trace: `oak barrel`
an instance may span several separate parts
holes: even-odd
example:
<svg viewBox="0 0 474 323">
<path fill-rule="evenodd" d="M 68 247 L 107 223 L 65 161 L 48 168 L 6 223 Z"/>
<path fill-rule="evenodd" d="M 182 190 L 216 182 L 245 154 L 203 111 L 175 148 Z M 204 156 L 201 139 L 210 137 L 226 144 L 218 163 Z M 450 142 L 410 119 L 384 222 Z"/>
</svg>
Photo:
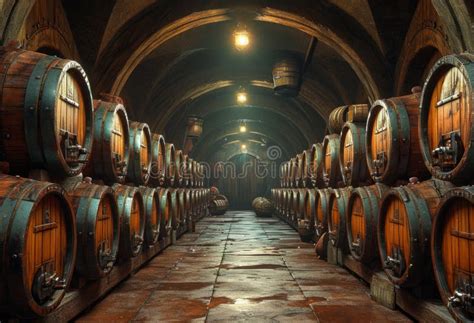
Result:
<svg viewBox="0 0 474 323">
<path fill-rule="evenodd" d="M 345 106 L 341 106 L 336 108 L 330 113 L 328 121 L 328 130 L 330 134 L 337 134 L 339 135 L 341 131 L 343 126 L 347 121 L 347 112 L 349 107 L 350 106 L 346 105 Z"/>
<path fill-rule="evenodd" d="M 129 181 L 137 185 L 146 185 L 149 180 L 151 168 L 152 157 L 151 138 L 151 134 L 149 126 L 145 123 L 141 123 L 132 121 L 130 124 L 130 129 L 129 133 L 130 139 L 130 151 L 129 164 L 127 176 Z"/>
<path fill-rule="evenodd" d="M 341 249 L 346 250 L 347 248 L 346 222 L 347 220 L 347 204 L 352 188 L 348 187 L 340 189 L 334 189 L 329 196 L 328 205 L 328 215 L 327 226 L 329 235 L 329 239 L 334 246 Z"/>
<path fill-rule="evenodd" d="M 431 223 L 442 197 L 453 185 L 448 182 L 436 180 L 429 180 L 424 182 L 406 185 L 388 190 L 384 195 L 381 202 L 379 212 L 379 220 L 377 232 L 380 257 L 383 267 L 389 278 L 394 284 L 404 287 L 417 287 L 423 282 L 433 283 L 429 281 L 432 274 L 431 258 L 429 253 L 430 237 L 432 227 Z"/>
<path fill-rule="evenodd" d="M 166 165 L 165 160 L 166 162 L 166 154 L 165 156 L 166 149 L 166 145 L 165 140 L 163 136 L 159 134 L 153 133 L 152 136 L 152 161 L 150 175 L 149 184 L 153 186 L 165 186 Z"/>
<path fill-rule="evenodd" d="M 275 93 L 286 96 L 295 96 L 298 94 L 300 85 L 301 71 L 300 63 L 297 59 L 292 57 L 289 57 L 277 62 L 274 66 L 272 70 L 274 89 Z"/>
<path fill-rule="evenodd" d="M 129 124 L 127 114 L 124 106 L 119 103 L 108 102 L 100 100 L 94 100 L 94 116 L 95 120 L 94 127 L 94 139 L 92 156 L 89 168 L 93 169 L 90 175 L 95 178 L 101 178 L 106 184 L 120 183 L 124 183 L 126 179 L 127 171 L 129 164 L 129 145 L 130 141 L 129 132 Z"/>
<path fill-rule="evenodd" d="M 77 249 L 76 268 L 78 273 L 83 277 L 87 279 L 93 280 L 101 278 L 107 275 L 111 271 L 116 260 L 119 247 L 120 220 L 117 202 L 114 195 L 114 192 L 111 187 L 92 184 L 90 178 L 85 178 L 85 180 L 66 188 L 71 199 L 76 216 L 77 236 Z"/>
<path fill-rule="evenodd" d="M 224 215 L 227 210 L 229 206 L 229 203 L 227 198 L 223 195 L 218 195 L 218 196 L 211 200 L 208 207 L 211 214 L 214 215 Z M 199 202 L 202 206 L 203 205 L 202 200 Z"/>
<path fill-rule="evenodd" d="M 347 122 L 356 123 L 361 123 L 365 124 L 367 121 L 367 119 L 370 108 L 368 104 L 353 104 L 348 107 L 347 114 L 346 116 Z"/>
<path fill-rule="evenodd" d="M 120 232 L 119 257 L 124 260 L 137 256 L 141 252 L 144 241 L 144 234 L 146 221 L 145 214 L 144 200 L 139 188 L 114 183 L 113 188 L 117 201 L 120 218 Z"/>
<path fill-rule="evenodd" d="M 10 163 L 11 174 L 27 176 L 31 169 L 45 169 L 58 178 L 79 175 L 87 162 L 92 147 L 93 117 L 93 106 L 91 92 L 87 77 L 81 66 L 76 62 L 19 49 L 13 50 L 0 47 L 0 159 Z"/>
<path fill-rule="evenodd" d="M 323 188 L 325 184 L 323 178 L 323 160 L 324 156 L 322 152 L 322 143 L 316 143 L 311 146 L 310 153 L 309 161 L 310 169 L 309 171 L 311 179 L 311 185 L 314 187 Z"/>
<path fill-rule="evenodd" d="M 338 187 L 342 179 L 341 174 L 339 163 L 340 141 L 339 135 L 333 134 L 325 136 L 322 147 L 323 161 L 322 160 L 323 166 L 323 179 L 326 187 L 330 187 L 334 188 Z"/>
<path fill-rule="evenodd" d="M 158 193 L 158 189 L 147 187 L 142 186 L 138 189 L 142 195 L 144 204 L 145 220 L 144 240 L 147 246 L 153 246 L 158 242 L 162 220 L 162 215 L 160 211 L 160 197 Z"/>
<path fill-rule="evenodd" d="M 185 226 L 187 221 L 188 215 L 188 204 L 189 204 L 188 200 L 187 189 L 181 188 L 177 190 L 177 196 L 179 207 L 178 221 L 179 221 L 181 227 Z"/>
<path fill-rule="evenodd" d="M 166 173 L 165 180 L 166 178 L 166 185 L 170 186 L 171 187 L 175 186 L 176 180 L 175 182 L 176 168 L 176 151 L 173 143 L 166 143 L 165 163 Z"/>
<path fill-rule="evenodd" d="M 422 180 L 428 178 L 429 174 L 422 158 L 419 142 L 418 128 L 419 103 L 420 93 L 414 93 L 410 95 L 381 100 L 376 101 L 372 106 L 368 118 L 366 130 L 366 155 L 369 172 L 374 181 L 390 185 L 394 184 L 398 180 L 407 180 L 411 177 L 416 177 Z"/>
<path fill-rule="evenodd" d="M 173 202 L 171 192 L 171 190 L 167 188 L 159 188 L 158 193 L 160 201 L 160 211 L 161 217 L 160 234 L 160 238 L 164 238 L 169 236 L 171 232 L 172 227 L 173 215 Z"/>
<path fill-rule="evenodd" d="M 433 265 L 436 281 L 443 303 L 447 305 L 450 312 L 460 322 L 474 321 L 474 310 L 472 301 L 473 293 L 474 259 L 472 255 L 474 248 L 474 186 L 454 188 L 446 193 L 434 219 L 432 232 L 431 251 Z"/>
<path fill-rule="evenodd" d="M 175 155 L 176 153 L 176 157 L 175 162 L 176 162 L 175 171 L 175 186 L 176 186 L 180 187 L 184 185 L 185 162 L 184 155 L 182 151 L 183 150 L 176 150 Z"/>
<path fill-rule="evenodd" d="M 365 140 L 366 134 L 365 129 L 365 125 L 347 122 L 342 129 L 340 139 L 340 150 L 339 154 L 340 162 L 340 169 L 343 181 L 346 186 L 350 186 L 357 187 L 371 182 L 367 166 Z"/>
<path fill-rule="evenodd" d="M 298 223 L 298 230 L 302 241 L 309 241 L 314 238 L 314 225 L 315 207 L 316 209 L 315 200 L 315 189 L 306 189 L 304 195 L 303 206 L 302 217 Z"/>
<path fill-rule="evenodd" d="M 74 268 L 76 252 L 76 227 L 73 208 L 65 192 L 59 185 L 0 174 L 0 212 L 2 220 L 0 224 L 0 278 L 0 305 L 7 311 L 23 318 L 31 318 L 37 316 L 44 316 L 53 311 L 60 303 L 71 280 Z"/>
<path fill-rule="evenodd" d="M 474 167 L 474 126 L 474 98 L 472 88 L 474 81 L 474 55 L 466 53 L 459 55 L 452 55 L 441 58 L 434 66 L 430 72 L 424 85 L 421 102 L 419 125 L 419 132 L 422 155 L 426 165 L 434 177 L 454 182 L 458 184 L 469 184 L 474 182 L 472 174 Z"/>
<path fill-rule="evenodd" d="M 332 189 L 319 189 L 315 191 L 315 203 L 316 207 L 315 211 L 314 222 L 315 240 L 318 240 L 327 230 L 327 224 L 329 209 L 329 198 L 332 192 Z"/>
<path fill-rule="evenodd" d="M 355 188 L 351 193 L 348 200 L 347 209 L 347 238 L 350 252 L 355 259 L 366 264 L 372 264 L 379 256 L 377 241 L 377 227 L 379 212 L 379 205 L 382 197 L 388 187 L 380 183 L 374 185 Z"/>
</svg>

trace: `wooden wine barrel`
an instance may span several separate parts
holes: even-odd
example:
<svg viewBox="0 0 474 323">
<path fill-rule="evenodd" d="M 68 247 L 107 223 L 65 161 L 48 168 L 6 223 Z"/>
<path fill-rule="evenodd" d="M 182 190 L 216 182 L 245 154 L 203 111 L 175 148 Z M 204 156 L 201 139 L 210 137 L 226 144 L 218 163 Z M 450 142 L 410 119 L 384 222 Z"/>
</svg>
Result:
<svg viewBox="0 0 474 323">
<path fill-rule="evenodd" d="M 27 176 L 31 169 L 46 169 L 52 176 L 60 178 L 79 175 L 88 161 L 92 146 L 93 110 L 91 91 L 87 77 L 81 66 L 76 62 L 29 51 L 1 47 L 0 55 L 0 159 L 9 162 L 11 174 Z"/>
<path fill-rule="evenodd" d="M 287 212 L 287 208 L 289 196 L 288 193 L 288 189 L 282 189 L 281 196 L 281 201 L 280 214 L 282 217 L 286 217 Z"/>
<path fill-rule="evenodd" d="M 339 157 L 340 159 L 340 169 L 343 181 L 346 186 L 351 186 L 355 187 L 367 184 L 371 181 L 367 166 L 365 139 L 366 135 L 365 130 L 365 124 L 359 124 L 347 122 L 343 127 L 341 132 Z"/>
<path fill-rule="evenodd" d="M 124 260 L 137 256 L 141 252 L 144 241 L 144 235 L 146 220 L 144 202 L 143 197 L 138 188 L 119 184 L 114 184 L 113 187 L 117 201 L 120 218 L 120 232 L 119 257 Z"/>
<path fill-rule="evenodd" d="M 184 167 L 185 163 L 184 155 L 182 151 L 183 150 L 176 150 L 176 158 L 175 163 L 176 161 L 175 174 L 175 185 L 181 188 L 184 184 L 184 179 L 185 169 Z"/>
<path fill-rule="evenodd" d="M 369 172 L 374 181 L 390 185 L 394 184 L 398 180 L 407 180 L 411 177 L 417 177 L 421 180 L 426 179 L 429 174 L 426 167 L 423 162 L 419 144 L 419 139 L 417 127 L 418 123 L 418 110 L 420 94 L 415 93 L 410 95 L 388 99 L 379 100 L 374 103 L 370 111 L 367 123 L 366 144 L 366 155 Z"/>
<path fill-rule="evenodd" d="M 306 162 L 304 159 L 305 157 L 303 153 L 299 154 L 297 154 L 296 159 L 296 166 L 295 171 L 296 169 L 295 180 L 295 187 L 300 188 L 304 187 L 303 186 L 303 173 L 304 163 Z"/>
<path fill-rule="evenodd" d="M 303 215 L 301 219 L 298 224 L 298 230 L 302 241 L 309 241 L 314 238 L 314 225 L 315 221 L 314 220 L 316 207 L 315 202 L 315 198 L 316 190 L 312 189 L 305 190 L 303 205 L 303 212 L 302 210 Z"/>
<path fill-rule="evenodd" d="M 171 196 L 171 227 L 173 230 L 177 230 L 180 226 L 181 225 L 180 218 L 180 206 L 178 194 L 178 189 L 176 188 L 171 188 L 169 189 Z"/>
<path fill-rule="evenodd" d="M 427 281 L 432 273 L 431 258 L 429 254 L 429 246 L 431 230 L 431 223 L 442 197 L 453 185 L 448 182 L 436 180 L 428 180 L 428 181 L 390 189 L 384 195 L 380 205 L 378 229 L 378 242 L 381 261 L 385 271 L 392 282 L 397 285 L 404 287 L 416 287 L 423 281 Z"/>
<path fill-rule="evenodd" d="M 327 225 L 329 213 L 329 198 L 332 192 L 332 189 L 319 189 L 315 191 L 315 204 L 316 206 L 314 220 L 315 236 L 315 240 L 318 240 L 327 230 Z"/>
<path fill-rule="evenodd" d="M 322 151 L 324 158 L 322 162 L 323 164 L 322 170 L 323 174 L 323 179 L 326 186 L 327 187 L 337 188 L 342 179 L 341 174 L 341 170 L 339 164 L 340 140 L 339 135 L 334 134 L 325 136 L 322 147 Z"/>
<path fill-rule="evenodd" d="M 127 171 L 129 164 L 129 144 L 130 140 L 129 133 L 129 124 L 127 114 L 123 105 L 119 103 L 108 102 L 100 100 L 94 100 L 94 116 L 95 120 L 94 129 L 94 140 L 92 156 L 90 164 L 88 168 L 92 168 L 89 176 L 103 180 L 106 184 L 120 183 L 124 183 L 126 179 Z"/>
<path fill-rule="evenodd" d="M 366 124 L 368 115 L 370 108 L 368 104 L 355 104 L 349 106 L 347 112 L 346 119 L 347 117 L 347 122 L 356 123 L 361 123 Z"/>
<path fill-rule="evenodd" d="M 166 185 L 171 186 L 171 187 L 175 186 L 176 164 L 176 151 L 174 146 L 175 145 L 170 143 L 166 143 L 166 151 L 165 155 L 166 159 L 165 166 L 166 164 Z"/>
<path fill-rule="evenodd" d="M 298 189 L 291 189 L 290 193 L 288 209 L 288 214 L 287 218 L 289 222 L 294 223 L 298 222 L 297 221 L 298 200 L 298 193 L 299 193 Z"/>
<path fill-rule="evenodd" d="M 160 202 L 161 223 L 160 228 L 160 239 L 170 236 L 172 227 L 173 215 L 173 203 L 172 199 L 171 190 L 167 188 L 159 188 L 158 191 Z"/>
<path fill-rule="evenodd" d="M 322 143 L 317 143 L 312 145 L 310 151 L 309 164 L 310 166 L 309 173 L 311 184 L 314 187 L 323 188 L 325 184 L 323 178 L 323 160 L 324 156 L 322 152 Z"/>
<path fill-rule="evenodd" d="M 304 217 L 305 203 L 306 189 L 297 189 L 295 205 L 295 215 L 296 217 L 295 219 L 296 223 L 299 219 L 303 219 Z"/>
<path fill-rule="evenodd" d="M 190 189 L 185 189 L 184 193 L 185 197 L 185 201 L 184 199 L 185 205 L 185 223 L 188 225 L 190 225 L 192 219 L 191 217 L 192 213 L 192 209 L 191 194 L 192 189 L 188 188 Z M 206 194 L 206 200 L 208 197 L 207 192 Z"/>
<path fill-rule="evenodd" d="M 182 188 L 181 188 L 177 190 L 177 203 L 179 204 L 178 223 L 179 221 L 181 227 L 186 225 L 186 223 L 188 216 L 188 201 L 187 199 L 188 197 L 186 193 L 186 189 Z"/>
<path fill-rule="evenodd" d="M 434 219 L 432 232 L 431 251 L 433 265 L 436 281 L 443 303 L 447 305 L 450 312 L 459 322 L 466 322 L 474 320 L 474 314 L 472 300 L 472 280 L 474 268 L 472 264 L 472 250 L 474 250 L 474 230 L 473 226 L 474 220 L 474 186 L 455 188 L 447 192 L 438 210 Z"/>
<path fill-rule="evenodd" d="M 46 315 L 58 307 L 69 285 L 74 269 L 76 250 L 76 229 L 74 212 L 65 192 L 59 185 L 0 174 L 0 212 L 2 220 L 0 222 L 0 244 L 1 248 L 0 259 L 0 305 L 8 309 L 11 313 L 24 318 L 29 318 Z"/>
<path fill-rule="evenodd" d="M 143 197 L 145 216 L 145 225 L 144 236 L 145 242 L 147 246 L 151 246 L 155 245 L 158 241 L 160 233 L 160 227 L 162 222 L 160 208 L 160 198 L 157 189 L 141 186 L 139 190 Z"/>
<path fill-rule="evenodd" d="M 276 63 L 273 68 L 272 73 L 273 77 L 274 89 L 275 93 L 286 96 L 295 96 L 299 93 L 300 81 L 301 73 L 300 64 L 298 60 L 294 58 L 288 57 Z"/>
<path fill-rule="evenodd" d="M 187 168 L 188 166 L 188 173 L 187 175 L 188 179 L 188 183 L 187 187 L 192 188 L 190 187 L 194 187 L 198 180 L 196 176 L 195 177 L 196 171 L 195 167 L 196 169 L 197 164 L 193 159 L 188 157 Z"/>
<path fill-rule="evenodd" d="M 288 187 L 288 168 L 289 162 L 285 162 L 280 165 L 280 185 L 283 189 L 284 188 Z"/>
<path fill-rule="evenodd" d="M 472 89 L 474 82 L 474 68 L 472 64 L 474 60 L 474 55 L 466 53 L 459 55 L 452 55 L 441 58 L 433 67 L 424 85 L 421 102 L 419 125 L 420 143 L 423 157 L 427 167 L 433 176 L 442 180 L 452 181 L 458 184 L 469 184 L 474 182 L 472 174 L 474 167 L 474 147 L 472 143 L 474 139 L 474 130 L 472 126 L 474 119 L 474 98 Z"/>
<path fill-rule="evenodd" d="M 87 279 L 93 280 L 101 278 L 107 275 L 111 271 L 116 260 L 119 247 L 120 219 L 117 203 L 112 188 L 107 186 L 103 186 L 92 184 L 90 178 L 85 178 L 83 182 L 78 182 L 66 188 L 71 199 L 76 216 L 77 234 L 77 249 L 76 270 L 83 277 Z"/>
<path fill-rule="evenodd" d="M 290 160 L 289 171 L 289 187 L 294 188 L 298 187 L 297 186 L 298 164 L 297 158 L 295 157 Z"/>
<path fill-rule="evenodd" d="M 166 158 L 165 154 L 166 150 L 166 145 L 164 137 L 162 135 L 154 133 L 152 136 L 152 161 L 150 175 L 149 184 L 153 186 L 165 186 L 166 164 Z"/>
<path fill-rule="evenodd" d="M 347 121 L 347 113 L 349 106 L 345 105 L 346 106 L 341 106 L 336 108 L 330 113 L 328 121 L 328 130 L 330 134 L 337 134 L 339 135 L 341 131 L 343 126 Z"/>
<path fill-rule="evenodd" d="M 346 228 L 347 212 L 346 214 L 348 200 L 351 193 L 352 188 L 346 187 L 347 188 L 337 189 L 333 190 L 329 197 L 328 206 L 328 227 L 329 239 L 334 246 L 341 249 L 346 250 L 347 248 L 347 239 Z"/>
<path fill-rule="evenodd" d="M 209 205 L 209 210 L 212 215 L 221 215 L 225 214 L 229 206 L 229 204 L 227 200 L 219 199 L 214 199 L 216 200 L 212 200 Z"/>
<path fill-rule="evenodd" d="M 137 185 L 145 185 L 148 183 L 150 175 L 152 158 L 151 133 L 149 127 L 146 123 L 132 122 L 130 124 L 130 151 L 129 164 L 127 176 L 129 181 Z"/>
<path fill-rule="evenodd" d="M 355 188 L 349 197 L 347 207 L 347 238 L 350 252 L 355 259 L 366 264 L 372 264 L 373 261 L 377 260 L 379 255 L 377 243 L 377 225 L 379 213 L 379 205 L 383 195 L 388 187 L 378 182 L 377 184 L 369 186 Z"/>
<path fill-rule="evenodd" d="M 302 152 L 300 170 L 301 168 L 301 187 L 306 188 L 306 187 L 310 187 L 312 186 L 311 167 L 311 162 L 312 164 L 311 157 L 311 150 L 306 150 Z"/>
</svg>

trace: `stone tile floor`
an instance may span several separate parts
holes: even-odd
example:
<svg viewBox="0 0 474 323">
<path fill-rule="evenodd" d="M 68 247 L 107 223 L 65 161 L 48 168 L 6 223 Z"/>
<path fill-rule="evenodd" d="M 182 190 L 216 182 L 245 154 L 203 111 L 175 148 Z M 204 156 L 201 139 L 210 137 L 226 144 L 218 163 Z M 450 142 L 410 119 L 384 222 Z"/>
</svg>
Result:
<svg viewBox="0 0 474 323">
<path fill-rule="evenodd" d="M 207 217 L 197 224 L 195 233 L 188 233 L 134 275 L 115 288 L 112 292 L 79 318 L 79 322 L 98 321 L 117 322 L 136 321 L 213 322 L 242 321 L 265 322 L 404 322 L 410 320 L 399 312 L 387 309 L 371 300 L 368 287 L 345 270 L 315 258 L 312 244 L 302 243 L 296 232 L 287 225 L 274 218 L 256 218 L 252 211 L 234 211 L 218 217 Z"/>
</svg>

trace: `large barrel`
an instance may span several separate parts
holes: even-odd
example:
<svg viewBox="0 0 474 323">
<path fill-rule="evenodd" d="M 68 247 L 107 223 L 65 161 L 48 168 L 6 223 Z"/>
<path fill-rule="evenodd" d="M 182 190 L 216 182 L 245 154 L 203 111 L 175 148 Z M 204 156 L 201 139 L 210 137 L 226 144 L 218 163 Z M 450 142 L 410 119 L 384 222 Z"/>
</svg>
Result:
<svg viewBox="0 0 474 323">
<path fill-rule="evenodd" d="M 157 189 L 142 186 L 138 189 L 142 195 L 144 204 L 145 220 L 144 240 L 147 246 L 151 246 L 155 245 L 158 241 L 160 232 L 160 228 L 162 220 L 162 215 L 160 211 L 160 198 Z"/>
<path fill-rule="evenodd" d="M 152 136 L 152 161 L 150 175 L 149 184 L 153 186 L 165 186 L 166 164 L 166 158 L 165 154 L 166 150 L 166 145 L 164 137 L 162 135 L 154 133 Z"/>
<path fill-rule="evenodd" d="M 298 189 L 291 189 L 290 192 L 287 210 L 287 220 L 293 223 L 296 223 L 297 219 L 298 201 Z"/>
<path fill-rule="evenodd" d="M 301 188 L 296 190 L 296 198 L 294 208 L 295 206 L 295 222 L 296 222 L 300 219 L 304 219 L 304 213 L 306 189 L 301 189 Z"/>
<path fill-rule="evenodd" d="M 229 203 L 227 198 L 223 195 L 218 195 L 218 196 L 211 200 L 208 207 L 211 214 L 214 215 L 223 215 L 227 210 L 229 206 Z M 198 203 L 202 205 L 202 200 L 201 199 Z"/>
<path fill-rule="evenodd" d="M 283 218 L 287 216 L 289 199 L 289 193 L 287 188 L 284 189 L 282 189 L 282 193 L 281 194 L 282 198 L 280 210 L 280 214 Z"/>
<path fill-rule="evenodd" d="M 286 96 L 296 96 L 299 92 L 301 73 L 301 67 L 299 62 L 296 58 L 288 57 L 283 59 L 275 64 L 272 71 L 273 78 L 274 88 L 275 93 Z"/>
<path fill-rule="evenodd" d="M 288 162 L 285 162 L 281 164 L 279 170 L 280 182 L 280 186 L 283 188 L 287 186 L 287 168 Z"/>
<path fill-rule="evenodd" d="M 390 189 L 384 195 L 380 205 L 378 229 L 378 242 L 381 261 L 389 278 L 394 284 L 404 287 L 417 287 L 422 281 L 427 282 L 432 273 L 431 260 L 429 253 L 430 236 L 432 227 L 431 223 L 442 197 L 449 189 L 453 187 L 450 183 L 437 180 L 428 180 L 428 181 Z"/>
<path fill-rule="evenodd" d="M 367 121 L 367 119 L 370 108 L 368 104 L 355 104 L 349 106 L 347 112 L 346 116 L 347 122 L 356 123 L 361 123 L 365 124 Z"/>
<path fill-rule="evenodd" d="M 328 206 L 328 227 L 329 239 L 333 245 L 346 251 L 347 247 L 346 222 L 347 220 L 347 204 L 352 188 L 347 187 L 340 189 L 336 189 L 332 191 L 329 197 Z"/>
<path fill-rule="evenodd" d="M 27 176 L 31 169 L 40 168 L 48 170 L 52 176 L 57 177 L 75 176 L 80 173 L 87 162 L 92 147 L 93 107 L 91 92 L 86 74 L 80 65 L 74 61 L 62 59 L 24 50 L 10 50 L 0 47 L 0 158 L 9 162 L 11 174 Z"/>
<path fill-rule="evenodd" d="M 184 183 L 184 177 L 185 169 L 184 171 L 185 162 L 184 155 L 182 151 L 183 150 L 176 150 L 176 156 L 175 163 L 176 161 L 175 174 L 175 186 L 181 187 Z"/>
<path fill-rule="evenodd" d="M 159 188 L 158 191 L 160 202 L 161 225 L 160 226 L 160 238 L 164 238 L 169 236 L 171 232 L 172 226 L 173 214 L 173 203 L 172 199 L 171 190 L 167 188 Z"/>
<path fill-rule="evenodd" d="M 443 302 L 458 321 L 466 322 L 474 320 L 474 310 L 472 301 L 474 269 L 472 251 L 474 247 L 474 186 L 455 188 L 446 193 L 435 217 L 433 224 L 431 250 L 432 259 L 436 281 Z"/>
<path fill-rule="evenodd" d="M 388 185 L 392 185 L 398 180 L 407 180 L 411 177 L 417 177 L 421 180 L 427 178 L 429 174 L 423 162 L 419 142 L 419 137 L 417 128 L 418 124 L 419 104 L 420 93 L 415 93 L 410 95 L 375 101 L 370 111 L 367 123 L 366 132 L 366 155 L 369 172 L 374 180 Z"/>
<path fill-rule="evenodd" d="M 302 188 L 300 187 L 304 187 L 303 184 L 303 176 L 304 164 L 306 163 L 306 159 L 304 153 L 300 153 L 302 154 L 297 154 L 296 159 L 296 168 L 295 183 L 295 187 Z"/>
<path fill-rule="evenodd" d="M 313 187 L 324 188 L 323 171 L 323 160 L 324 156 L 322 150 L 322 143 L 316 143 L 311 146 L 310 153 L 309 161 L 310 169 L 309 171 L 311 179 L 311 184 Z"/>
<path fill-rule="evenodd" d="M 316 190 L 314 189 L 308 189 L 305 191 L 304 198 L 303 219 L 302 219 L 304 223 L 304 227 L 308 232 L 308 234 L 311 234 L 313 239 L 314 232 L 315 220 L 316 206 L 315 202 Z"/>
<path fill-rule="evenodd" d="M 340 140 L 340 150 L 339 154 L 340 162 L 340 168 L 343 181 L 346 186 L 351 186 L 355 187 L 370 183 L 370 178 L 367 166 L 365 140 L 366 135 L 365 130 L 365 125 L 347 122 L 342 128 Z"/>
<path fill-rule="evenodd" d="M 301 161 L 300 159 L 301 167 L 300 165 L 301 173 L 301 187 L 305 188 L 306 187 L 311 187 L 312 185 L 312 178 L 311 174 L 312 168 L 311 170 L 312 162 L 311 158 L 312 156 L 312 151 L 309 149 L 302 152 Z"/>
<path fill-rule="evenodd" d="M 119 184 L 115 184 L 113 187 L 117 201 L 120 218 L 120 232 L 119 257 L 124 260 L 137 256 L 141 252 L 144 241 L 144 233 L 146 220 L 145 215 L 145 210 L 143 197 L 138 188 Z"/>
<path fill-rule="evenodd" d="M 83 278 L 94 280 L 105 276 L 111 271 L 117 256 L 119 245 L 120 222 L 117 203 L 112 188 L 107 186 L 103 186 L 92 184 L 90 178 L 86 178 L 84 181 L 76 183 L 71 186 L 66 188 L 71 199 L 76 214 L 77 236 L 78 243 L 77 248 L 76 270 Z"/>
<path fill-rule="evenodd" d="M 171 187 L 175 186 L 176 166 L 176 151 L 173 143 L 166 143 L 166 151 L 165 155 L 166 159 L 165 158 L 166 177 L 165 175 L 166 181 L 166 185 L 171 186 Z"/>
<path fill-rule="evenodd" d="M 177 202 L 179 205 L 178 221 L 181 227 L 185 226 L 188 216 L 188 207 L 189 201 L 188 203 L 187 189 L 181 188 L 177 190 Z"/>
<path fill-rule="evenodd" d="M 341 131 L 343 126 L 347 121 L 347 113 L 349 106 L 345 106 L 337 107 L 330 113 L 328 121 L 328 130 L 330 134 L 340 134 Z"/>
<path fill-rule="evenodd" d="M 88 168 L 91 168 L 91 176 L 102 179 L 106 184 L 121 183 L 125 183 L 129 161 L 129 124 L 127 114 L 123 104 L 119 103 L 102 101 L 103 100 L 94 100 L 94 106 L 95 110 L 94 115 L 95 119 L 94 130 L 94 140 L 91 164 Z"/>
<path fill-rule="evenodd" d="M 323 179 L 326 186 L 327 187 L 337 188 L 342 180 L 341 176 L 341 172 L 339 164 L 340 140 L 339 135 L 333 134 L 325 136 L 322 147 L 323 161 Z"/>
<path fill-rule="evenodd" d="M 146 123 L 131 122 L 129 135 L 130 137 L 130 151 L 129 164 L 127 176 L 129 181 L 137 185 L 147 185 L 150 175 L 152 158 L 151 139 L 151 133 L 149 127 Z"/>
<path fill-rule="evenodd" d="M 64 190 L 59 185 L 0 174 L 0 212 L 1 216 L 0 227 L 0 305 L 15 314 L 24 318 L 46 315 L 54 310 L 60 303 L 71 280 L 74 268 L 76 251 L 76 230 L 74 212 Z"/>
<path fill-rule="evenodd" d="M 472 143 L 474 139 L 474 129 L 472 125 L 474 121 L 474 97 L 471 92 L 474 82 L 473 69 L 474 55 L 468 53 L 459 55 L 452 55 L 441 58 L 433 67 L 424 86 L 422 97 L 419 123 L 420 143 L 424 160 L 433 177 L 461 184 L 473 183 L 474 179 L 472 175 L 474 168 L 474 147 Z"/>
<path fill-rule="evenodd" d="M 197 182 L 196 171 L 197 163 L 193 159 L 188 156 L 187 161 L 187 182 L 188 180 L 187 187 L 189 187 L 190 188 L 195 186 Z"/>
<path fill-rule="evenodd" d="M 319 189 L 315 191 L 315 199 L 316 211 L 314 219 L 315 236 L 315 240 L 319 239 L 327 230 L 327 224 L 329 213 L 329 198 L 332 192 L 332 189 Z"/>
<path fill-rule="evenodd" d="M 355 259 L 364 263 L 370 264 L 379 257 L 379 253 L 377 247 L 377 227 L 379 212 L 379 204 L 384 193 L 389 188 L 380 182 L 376 184 L 369 186 L 355 188 L 349 197 L 347 207 L 347 238 L 350 252 Z"/>
</svg>

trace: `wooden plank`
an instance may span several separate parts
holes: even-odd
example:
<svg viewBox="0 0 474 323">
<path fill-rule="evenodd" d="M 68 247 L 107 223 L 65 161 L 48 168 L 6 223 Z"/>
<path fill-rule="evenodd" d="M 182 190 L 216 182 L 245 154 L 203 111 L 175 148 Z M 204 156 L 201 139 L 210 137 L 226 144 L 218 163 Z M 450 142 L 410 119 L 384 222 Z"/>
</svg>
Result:
<svg viewBox="0 0 474 323">
<path fill-rule="evenodd" d="M 368 284 L 370 285 L 372 280 L 372 276 L 378 271 L 373 269 L 372 269 L 367 266 L 356 260 L 350 255 L 346 255 L 343 260 L 344 266 L 345 267 L 362 279 Z"/>
<path fill-rule="evenodd" d="M 456 322 L 451 316 L 449 312 L 445 306 L 439 302 L 428 300 L 422 300 L 415 297 L 411 295 L 408 291 L 398 288 L 395 290 L 396 294 L 396 300 L 397 306 L 414 318 L 418 321 L 423 322 Z"/>
</svg>

